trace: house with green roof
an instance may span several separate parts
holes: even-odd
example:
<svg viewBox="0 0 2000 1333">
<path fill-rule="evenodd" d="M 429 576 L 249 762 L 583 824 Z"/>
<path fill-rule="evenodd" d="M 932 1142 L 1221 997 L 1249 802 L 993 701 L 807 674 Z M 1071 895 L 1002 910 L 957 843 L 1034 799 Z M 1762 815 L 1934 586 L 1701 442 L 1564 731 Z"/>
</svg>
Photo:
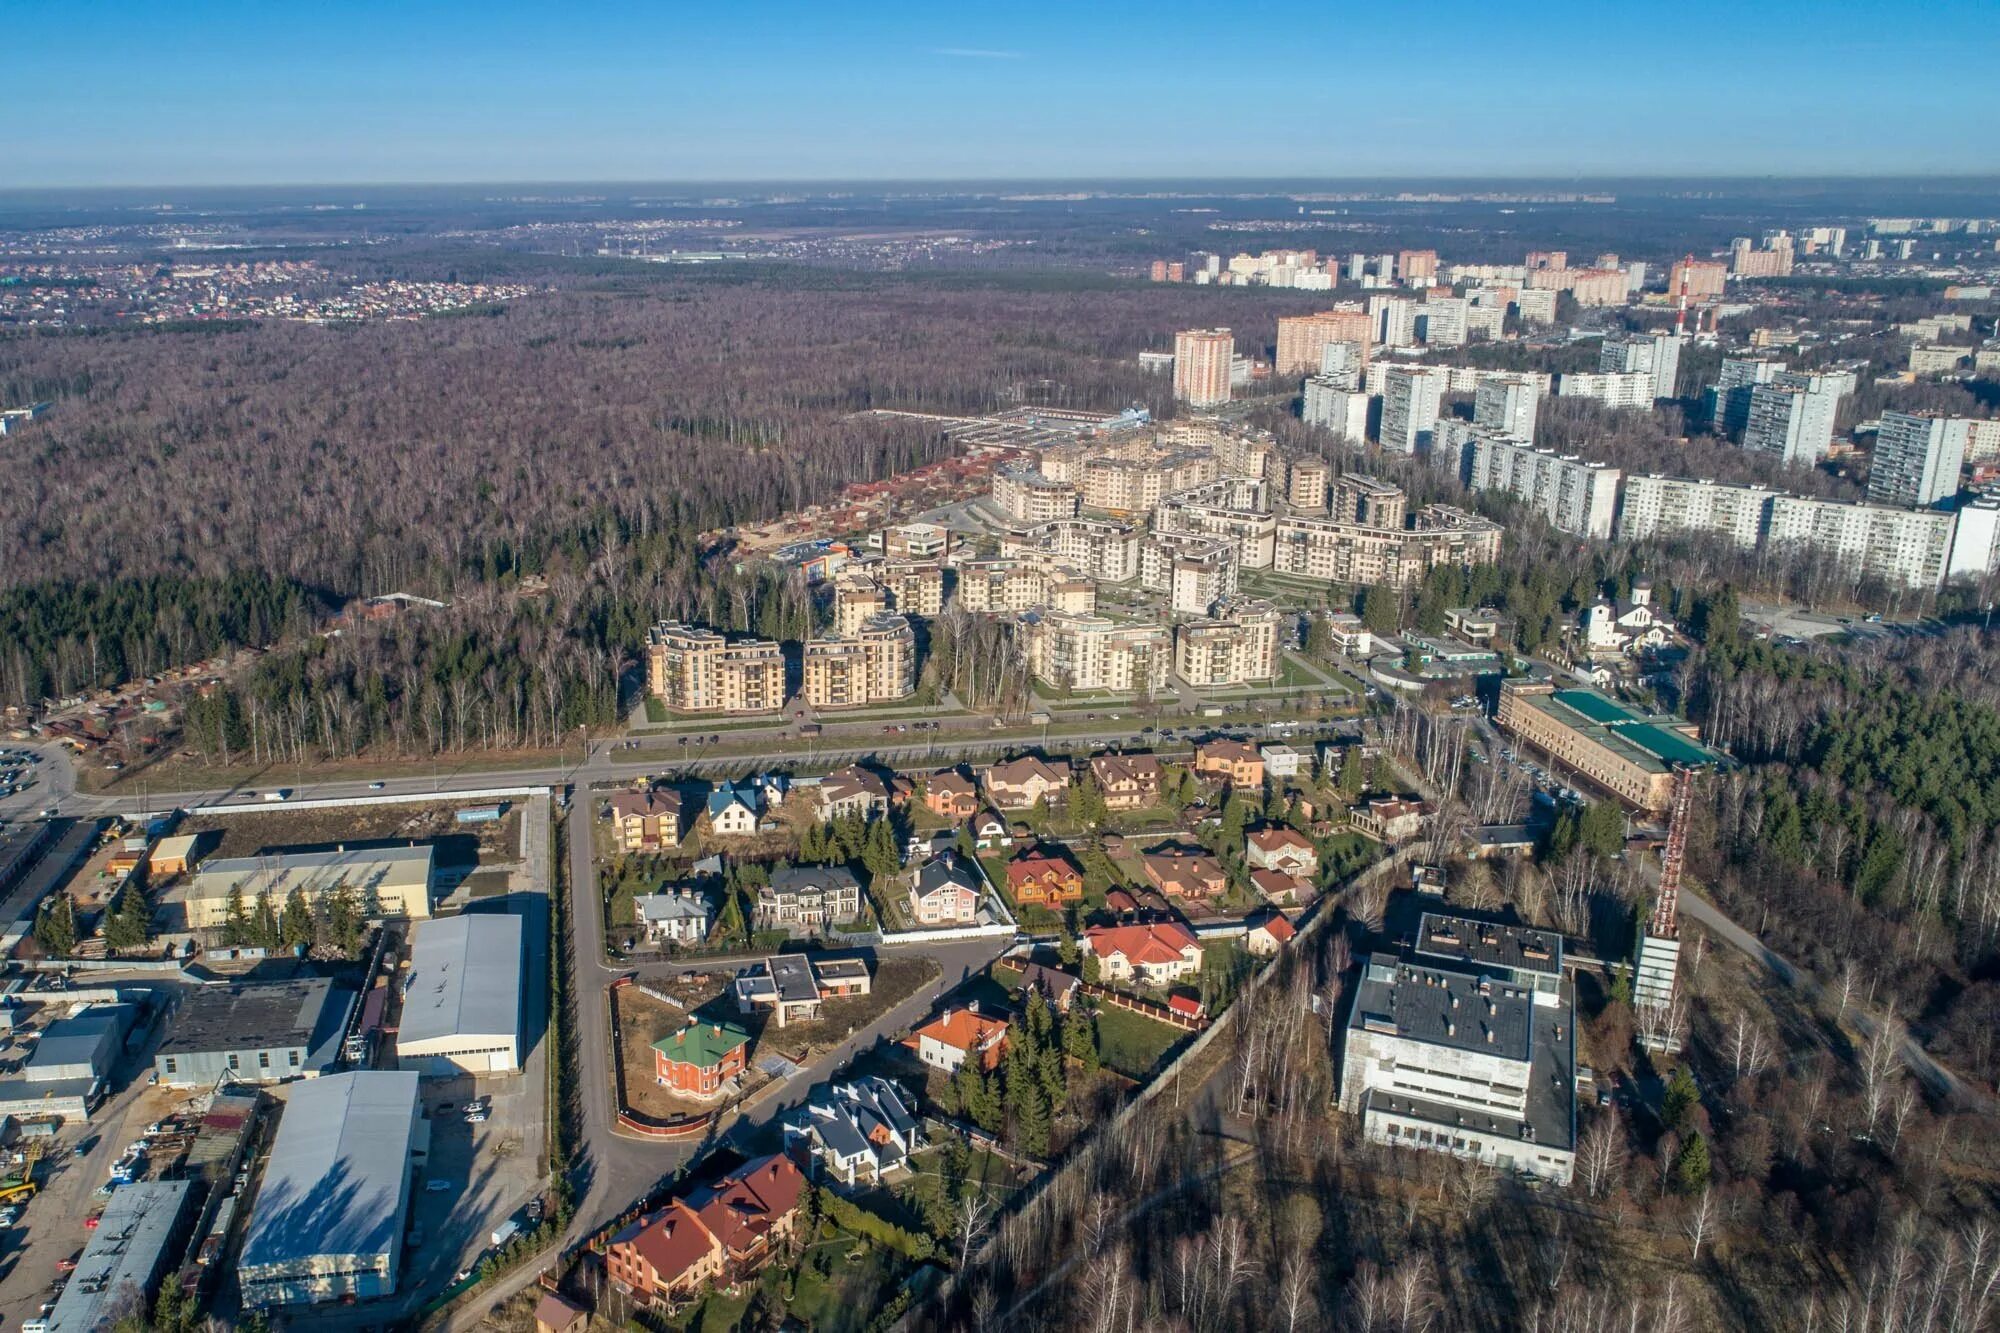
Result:
<svg viewBox="0 0 2000 1333">
<path fill-rule="evenodd" d="M 678 1030 L 652 1043 L 656 1064 L 656 1082 L 679 1094 L 704 1099 L 719 1097 L 746 1072 L 751 1035 L 746 1028 L 727 1018 L 696 1015 Z"/>
</svg>

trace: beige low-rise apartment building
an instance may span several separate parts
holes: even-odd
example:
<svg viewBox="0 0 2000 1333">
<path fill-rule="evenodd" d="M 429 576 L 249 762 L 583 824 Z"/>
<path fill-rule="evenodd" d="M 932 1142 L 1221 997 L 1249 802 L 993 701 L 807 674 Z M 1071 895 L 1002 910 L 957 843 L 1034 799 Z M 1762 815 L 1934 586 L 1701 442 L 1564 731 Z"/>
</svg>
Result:
<svg viewBox="0 0 2000 1333">
<path fill-rule="evenodd" d="M 1017 524 L 1036 524 L 1072 516 L 1077 512 L 1078 496 L 1076 487 L 1066 481 L 1058 481 L 1030 466 L 1016 465 L 1001 468 L 995 472 L 991 492 L 994 503 L 1008 519 Z"/>
<path fill-rule="evenodd" d="M 967 562 L 959 567 L 957 578 L 957 600 L 965 610 L 984 614 L 1023 612 L 1041 607 L 1081 614 L 1095 612 L 1097 586 L 1092 580 L 1043 556 L 1022 558 Z"/>
<path fill-rule="evenodd" d="M 1027 664 L 1036 678 L 1059 688 L 1157 694 L 1167 689 L 1172 660 L 1172 634 L 1167 626 L 1116 621 L 1098 614 L 1077 614 L 1048 610 L 1024 619 L 1022 626 Z"/>
<path fill-rule="evenodd" d="M 1184 682 L 1195 689 L 1243 685 L 1271 680 L 1279 674 L 1279 647 L 1280 613 L 1268 602 L 1254 597 L 1228 598 L 1216 606 L 1214 617 L 1185 623 L 1175 631 L 1175 673 Z"/>
<path fill-rule="evenodd" d="M 1449 565 L 1468 567 L 1498 559 L 1502 526 L 1487 519 L 1449 506 L 1428 506 L 1418 512 L 1410 529 L 1396 529 L 1292 515 L 1278 519 L 1273 569 L 1278 574 L 1318 581 L 1403 588 L 1418 585 L 1431 569 Z"/>
<path fill-rule="evenodd" d="M 649 632 L 647 649 L 648 689 L 672 711 L 688 712 L 756 713 L 781 711 L 785 700 L 785 662 L 781 646 L 776 641 L 748 639 L 731 642 L 718 632 L 675 622 L 660 622 Z"/>
<path fill-rule="evenodd" d="M 881 612 L 859 625 L 848 636 L 810 641 L 804 646 L 802 698 L 813 708 L 836 708 L 862 706 L 906 697 L 915 690 L 915 638 L 907 617 Z"/>
</svg>

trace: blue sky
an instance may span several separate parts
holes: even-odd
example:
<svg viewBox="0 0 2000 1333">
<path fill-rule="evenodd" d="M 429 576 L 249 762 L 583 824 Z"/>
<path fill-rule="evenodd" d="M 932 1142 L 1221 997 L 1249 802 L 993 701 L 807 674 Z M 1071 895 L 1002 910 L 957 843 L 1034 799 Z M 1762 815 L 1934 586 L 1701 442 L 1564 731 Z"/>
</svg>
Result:
<svg viewBox="0 0 2000 1333">
<path fill-rule="evenodd" d="M 0 9 L 9 57 L 0 100 L 0 182 L 12 187 L 145 184 L 1014 177 L 1927 173 L 2000 170 L 1987 86 L 2000 46 L 1991 1 L 1649 5 L 1462 3 L 1240 5 L 1156 3 L 909 4 L 451 3 L 296 0 L 136 3 L 125 0 L 8 0 Z"/>
</svg>

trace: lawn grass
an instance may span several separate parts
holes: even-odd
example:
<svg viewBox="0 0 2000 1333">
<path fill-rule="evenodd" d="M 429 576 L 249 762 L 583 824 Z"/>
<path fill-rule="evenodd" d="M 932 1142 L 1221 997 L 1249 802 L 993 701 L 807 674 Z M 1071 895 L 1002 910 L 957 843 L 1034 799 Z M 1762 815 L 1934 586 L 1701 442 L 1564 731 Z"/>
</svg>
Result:
<svg viewBox="0 0 2000 1333">
<path fill-rule="evenodd" d="M 1135 1080 L 1144 1081 L 1162 1063 L 1168 1052 L 1189 1034 L 1123 1009 L 1101 1004 L 1096 1015 L 1101 1059 L 1106 1067 Z"/>
</svg>

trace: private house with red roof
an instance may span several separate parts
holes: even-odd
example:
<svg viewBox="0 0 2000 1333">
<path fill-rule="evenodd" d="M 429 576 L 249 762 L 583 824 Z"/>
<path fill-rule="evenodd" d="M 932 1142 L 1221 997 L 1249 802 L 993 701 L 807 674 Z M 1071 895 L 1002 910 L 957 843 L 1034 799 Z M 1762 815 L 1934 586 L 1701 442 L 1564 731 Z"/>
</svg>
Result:
<svg viewBox="0 0 2000 1333">
<path fill-rule="evenodd" d="M 1227 887 L 1227 877 L 1221 863 L 1206 851 L 1173 844 L 1142 855 L 1142 864 L 1147 880 L 1162 894 L 1193 900 L 1205 900 L 1223 893 Z"/>
<path fill-rule="evenodd" d="M 964 1008 L 949 1009 L 914 1031 L 904 1044 L 914 1051 L 924 1064 L 953 1074 L 969 1059 L 975 1060 L 982 1071 L 989 1072 L 998 1067 L 1006 1049 L 1008 1025 L 1005 1020 L 981 1014 L 975 1004 Z"/>
<path fill-rule="evenodd" d="M 1135 981 L 1148 986 L 1164 986 L 1199 971 L 1203 954 L 1201 945 L 1187 928 L 1171 921 L 1140 925 L 1090 928 L 1086 933 L 1084 944 L 1099 961 L 1100 975 L 1107 982 Z"/>
<path fill-rule="evenodd" d="M 704 1100 L 722 1095 L 731 1081 L 745 1073 L 751 1038 L 747 1030 L 733 1021 L 695 1018 L 675 1032 L 653 1043 L 657 1082 L 679 1094 Z"/>
<path fill-rule="evenodd" d="M 1265 957 L 1275 955 L 1296 936 L 1297 932 L 1290 920 L 1280 913 L 1272 911 L 1255 921 L 1245 935 L 1245 950 L 1254 956 Z"/>
<path fill-rule="evenodd" d="M 674 1199 L 656 1213 L 626 1227 L 613 1238 L 606 1250 L 606 1271 L 619 1291 L 647 1305 L 671 1304 L 697 1294 L 716 1281 L 737 1282 L 761 1269 L 772 1255 L 787 1247 L 795 1237 L 806 1181 L 803 1172 L 789 1158 L 779 1155 L 753 1161 L 685 1200 Z"/>
<path fill-rule="evenodd" d="M 1015 903 L 1024 906 L 1032 904 L 1058 911 L 1062 904 L 1080 901 L 1085 893 L 1082 872 L 1064 852 L 1037 847 L 1018 856 L 1006 864 L 1006 876 L 1009 893 Z"/>
<path fill-rule="evenodd" d="M 1245 835 L 1245 861 L 1249 868 L 1275 870 L 1294 876 L 1310 876 L 1318 870 L 1317 850 L 1313 842 L 1303 834 L 1287 826 L 1279 825 L 1251 831 Z"/>
</svg>

